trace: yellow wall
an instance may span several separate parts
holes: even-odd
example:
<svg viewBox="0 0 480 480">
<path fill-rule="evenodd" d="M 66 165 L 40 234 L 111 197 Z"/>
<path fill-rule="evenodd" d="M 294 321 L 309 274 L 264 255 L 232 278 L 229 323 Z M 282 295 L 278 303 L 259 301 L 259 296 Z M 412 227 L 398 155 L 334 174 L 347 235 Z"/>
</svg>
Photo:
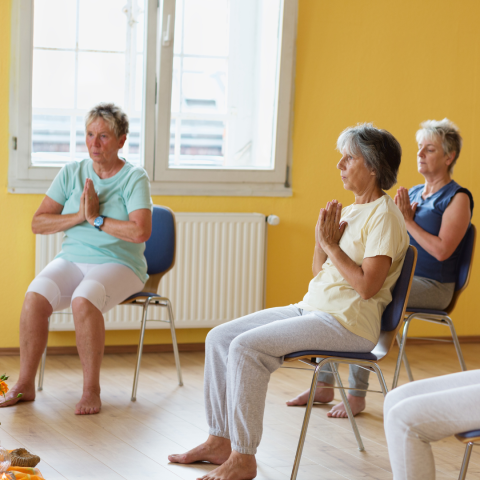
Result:
<svg viewBox="0 0 480 480">
<path fill-rule="evenodd" d="M 371 0 L 362 2 L 355 0 L 299 0 L 299 12 L 293 145 L 293 198 L 154 197 L 154 203 L 167 205 L 177 211 L 214 211 L 275 213 L 281 217 L 281 225 L 270 230 L 269 243 L 267 306 L 283 305 L 302 299 L 311 276 L 311 256 L 314 244 L 313 231 L 319 209 L 328 199 L 336 198 L 347 204 L 353 201 L 351 193 L 344 191 L 335 166 L 339 156 L 334 147 L 339 131 L 357 122 L 370 121 L 391 131 L 401 143 L 405 152 L 398 184 L 408 187 L 421 182 L 422 178 L 416 171 L 416 148 L 414 134 L 420 122 L 424 119 L 449 117 L 461 127 L 465 145 L 455 172 L 455 180 L 470 189 L 476 199 L 480 199 L 480 189 L 476 181 L 480 166 L 474 156 L 477 129 L 480 121 L 480 34 L 477 23 L 480 13 L 480 3 L 475 0 L 456 2 L 445 0 L 402 1 Z M 39 195 L 15 195 L 7 193 L 8 147 L 8 99 L 10 32 L 10 0 L 0 0 L 0 106 L 0 215 L 1 222 L 0 249 L 0 290 L 2 297 L 0 347 L 18 347 L 18 319 L 24 293 L 34 274 L 34 237 L 30 230 L 30 220 L 41 199 Z M 474 309 L 476 292 L 480 286 L 480 265 L 475 266 L 471 283 L 454 314 L 459 335 L 480 335 L 480 322 L 475 321 Z M 107 332 L 107 344 L 136 343 L 137 332 Z M 180 342 L 202 342 L 206 330 L 179 330 Z M 74 345 L 73 333 L 51 333 L 49 345 Z M 166 331 L 149 331 L 146 338 L 147 343 L 168 343 L 169 337 Z M 427 324 L 412 329 L 416 335 L 440 335 L 446 333 Z M 474 222 L 479 223 L 475 212 Z"/>
</svg>

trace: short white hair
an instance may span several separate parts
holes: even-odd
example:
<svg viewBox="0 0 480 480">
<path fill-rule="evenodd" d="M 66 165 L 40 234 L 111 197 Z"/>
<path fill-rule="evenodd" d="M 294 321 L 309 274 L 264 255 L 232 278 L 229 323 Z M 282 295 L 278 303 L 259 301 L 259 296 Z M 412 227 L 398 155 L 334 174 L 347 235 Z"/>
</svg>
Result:
<svg viewBox="0 0 480 480">
<path fill-rule="evenodd" d="M 453 168 L 460 154 L 462 146 L 462 138 L 458 127 L 451 121 L 447 118 L 439 121 L 435 120 L 428 120 L 420 124 L 421 128 L 416 133 L 416 139 L 418 144 L 424 139 L 436 139 L 440 140 L 445 155 L 449 155 L 455 152 L 455 156 L 447 171 L 451 174 L 453 172 Z"/>
</svg>

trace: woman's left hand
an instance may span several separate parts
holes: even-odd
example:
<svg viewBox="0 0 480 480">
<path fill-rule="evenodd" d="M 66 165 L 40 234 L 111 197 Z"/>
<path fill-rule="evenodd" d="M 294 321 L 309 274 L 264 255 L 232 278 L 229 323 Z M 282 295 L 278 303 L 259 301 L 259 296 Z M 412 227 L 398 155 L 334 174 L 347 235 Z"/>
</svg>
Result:
<svg viewBox="0 0 480 480">
<path fill-rule="evenodd" d="M 400 210 L 404 217 L 405 223 L 408 223 L 414 221 L 415 213 L 418 205 L 417 201 L 411 204 L 407 189 L 403 187 L 399 187 L 396 194 L 394 199 L 395 203 Z"/>
<path fill-rule="evenodd" d="M 99 201 L 98 196 L 95 190 L 93 181 L 87 177 L 84 188 L 85 200 L 85 216 L 88 222 L 92 225 L 94 221 L 99 215 Z"/>
<path fill-rule="evenodd" d="M 342 237 L 347 224 L 346 222 L 340 222 L 342 207 L 342 205 L 335 200 L 328 202 L 325 209 L 321 209 L 319 219 L 316 228 L 316 235 L 317 241 L 321 248 L 325 251 L 327 250 L 329 246 L 338 245 Z"/>
</svg>

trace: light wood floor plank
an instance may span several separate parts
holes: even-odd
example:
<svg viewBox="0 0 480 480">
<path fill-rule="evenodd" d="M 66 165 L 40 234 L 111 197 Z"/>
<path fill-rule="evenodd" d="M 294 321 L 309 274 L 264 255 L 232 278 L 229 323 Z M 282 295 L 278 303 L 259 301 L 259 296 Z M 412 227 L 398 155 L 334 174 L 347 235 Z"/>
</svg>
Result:
<svg viewBox="0 0 480 480">
<path fill-rule="evenodd" d="M 38 392 L 37 401 L 0 411 L 0 443 L 9 448 L 25 447 L 42 457 L 39 467 L 48 480 L 104 479 L 109 480 L 147 478 L 167 480 L 193 480 L 216 467 L 205 463 L 188 466 L 169 464 L 167 457 L 169 453 L 180 453 L 204 441 L 208 433 L 204 412 L 203 385 L 204 354 L 200 352 L 181 353 L 181 359 L 185 386 L 179 388 L 173 354 L 144 354 L 136 403 L 130 401 L 136 355 L 106 355 L 102 367 L 102 411 L 100 415 L 82 417 L 73 415 L 74 406 L 80 397 L 82 388 L 82 367 L 77 356 L 48 356 L 44 392 Z M 383 425 L 383 395 L 368 393 L 366 411 L 356 418 L 366 449 L 359 453 L 348 419 L 330 419 L 325 414 L 341 398 L 337 390 L 332 405 L 314 405 L 298 480 L 392 479 Z M 281 369 L 272 375 L 266 402 L 263 439 L 257 455 L 259 480 L 289 480 L 304 414 L 304 407 L 286 407 L 284 402 L 310 386 L 312 371 Z M 459 368 L 453 345 L 407 345 L 407 353 L 416 379 L 456 372 Z M 457 479 L 465 446 L 451 437 L 434 444 L 438 480 Z M 0 357 L 0 370 L 9 373 L 11 385 L 18 379 L 19 357 Z M 480 368 L 477 344 L 467 344 L 462 346 L 469 369 Z M 480 480 L 480 448 L 473 451 L 467 480 Z M 392 382 L 396 351 L 381 364 L 388 385 Z M 348 366 L 340 366 L 343 383 L 347 384 Z M 378 381 L 372 375 L 370 388 L 378 390 Z M 406 373 L 402 370 L 399 384 L 407 382 Z M 300 363 L 287 365 L 302 367 Z"/>
</svg>

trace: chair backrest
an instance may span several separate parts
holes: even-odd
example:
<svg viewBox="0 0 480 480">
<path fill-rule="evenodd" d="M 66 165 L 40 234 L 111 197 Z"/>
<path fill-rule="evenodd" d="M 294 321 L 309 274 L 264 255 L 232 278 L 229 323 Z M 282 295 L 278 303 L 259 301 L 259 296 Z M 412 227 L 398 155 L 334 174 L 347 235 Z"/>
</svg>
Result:
<svg viewBox="0 0 480 480">
<path fill-rule="evenodd" d="M 160 280 L 168 271 L 172 269 L 175 263 L 176 245 L 176 226 L 175 217 L 173 211 L 167 207 L 154 205 L 152 215 L 152 232 L 151 236 L 147 242 L 144 254 L 147 262 L 147 272 L 150 277 L 145 286 L 144 291 L 147 291 L 156 293 Z"/>
<path fill-rule="evenodd" d="M 392 331 L 396 329 L 398 324 L 403 320 L 404 309 L 408 299 L 408 295 L 410 290 L 411 280 L 415 268 L 417 251 L 415 247 L 410 246 L 407 250 L 401 272 L 392 293 L 392 300 L 386 307 L 382 316 L 381 329 L 383 331 Z"/>
<path fill-rule="evenodd" d="M 459 258 L 455 287 L 455 292 L 451 302 L 446 309 L 447 313 L 450 313 L 453 309 L 461 293 L 468 286 L 472 268 L 475 249 L 476 237 L 476 228 L 472 223 L 468 229 L 462 242 L 463 243 Z"/>
<path fill-rule="evenodd" d="M 407 250 L 401 272 L 392 293 L 392 300 L 387 306 L 382 316 L 381 328 L 381 332 L 378 344 L 374 351 L 378 358 L 383 357 L 389 351 L 393 344 L 397 333 L 403 322 L 417 259 L 417 252 L 416 248 L 410 245 Z"/>
</svg>

